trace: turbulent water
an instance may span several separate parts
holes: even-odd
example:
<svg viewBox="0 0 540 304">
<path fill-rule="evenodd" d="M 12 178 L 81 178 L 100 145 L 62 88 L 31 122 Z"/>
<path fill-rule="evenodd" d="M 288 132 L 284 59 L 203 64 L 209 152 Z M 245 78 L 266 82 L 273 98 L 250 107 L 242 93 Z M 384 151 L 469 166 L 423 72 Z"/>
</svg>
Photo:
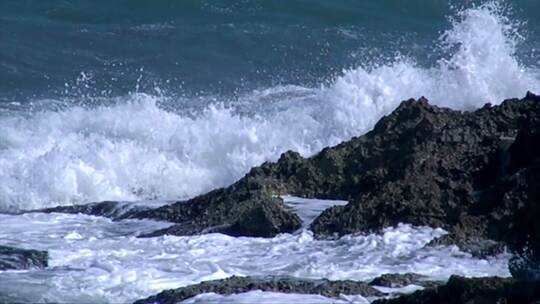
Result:
<svg viewBox="0 0 540 304">
<path fill-rule="evenodd" d="M 137 240 L 134 236 L 168 224 L 145 221 L 114 222 L 97 217 L 51 214 L 9 215 L 20 210 L 111 200 L 160 202 L 190 197 L 236 181 L 252 167 L 292 149 L 306 156 L 369 130 L 379 118 L 391 112 L 403 99 L 424 96 L 435 104 L 466 110 L 524 95 L 527 90 L 540 91 L 539 57 L 540 23 L 534 14 L 540 10 L 537 1 L 409 1 L 405 4 L 376 1 L 186 1 L 76 1 L 7 1 L 0 3 L 0 210 L 0 244 L 47 250 L 51 252 L 51 268 L 39 271 L 0 272 L 0 294 L 12 300 L 115 302 L 130 301 L 169 288 L 232 275 L 281 274 L 307 278 L 368 279 L 387 272 L 418 272 L 441 280 L 454 273 L 471 276 L 508 275 L 505 256 L 490 261 L 474 259 L 452 248 L 422 248 L 425 243 L 444 232 L 424 227 L 398 226 L 379 235 L 351 236 L 335 241 L 317 241 L 308 230 L 271 239 L 233 238 L 214 234 L 192 237 L 163 237 Z M 284 296 L 278 294 L 254 292 L 226 297 L 208 294 L 191 300 L 233 302 Z M 314 218 L 324 207 L 338 202 L 313 202 L 294 199 L 290 203 L 307 220 Z M 332 301 L 323 297 L 303 297 L 307 301 Z M 341 300 L 364 302 L 358 297 Z"/>
<path fill-rule="evenodd" d="M 135 238 L 140 234 L 169 226 L 164 223 L 145 221 L 129 221 L 113 222 L 106 218 L 78 215 L 40 214 L 29 214 L 21 216 L 0 215 L 0 240 L 7 245 L 23 245 L 36 249 L 49 250 L 52 259 L 48 270 L 0 273 L 0 294 L 10 301 L 36 302 L 42 300 L 57 302 L 107 302 L 118 303 L 131 301 L 154 294 L 162 290 L 196 283 L 206 280 L 225 278 L 234 275 L 286 275 L 304 278 L 315 278 L 369 280 L 383 273 L 417 272 L 436 280 L 443 280 L 453 274 L 472 276 L 498 275 L 508 276 L 506 255 L 486 260 L 479 260 L 459 251 L 456 247 L 425 248 L 424 245 L 434 238 L 445 234 L 444 230 L 425 227 L 416 228 L 406 225 L 386 229 L 381 235 L 347 236 L 337 240 L 316 240 L 310 231 L 304 230 L 292 235 L 284 234 L 271 239 L 242 237 L 236 238 L 218 234 L 209 234 L 191 237 L 166 236 L 151 238 Z M 329 202 L 287 198 L 290 205 L 298 210 L 302 218 L 309 219 L 319 206 L 319 212 L 327 206 Z"/>
</svg>

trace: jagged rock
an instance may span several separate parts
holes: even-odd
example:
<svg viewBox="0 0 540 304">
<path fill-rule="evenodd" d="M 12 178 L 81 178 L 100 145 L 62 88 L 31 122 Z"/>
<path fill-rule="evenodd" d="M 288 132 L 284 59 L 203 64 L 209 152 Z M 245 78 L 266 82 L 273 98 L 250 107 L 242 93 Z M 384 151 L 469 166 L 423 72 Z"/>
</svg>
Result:
<svg viewBox="0 0 540 304">
<path fill-rule="evenodd" d="M 369 284 L 373 286 L 378 286 L 394 288 L 398 288 L 407 286 L 412 284 L 424 287 L 430 287 L 440 285 L 440 283 L 426 280 L 426 276 L 414 273 L 410 273 L 398 274 L 391 273 L 387 274 L 384 274 L 380 276 L 373 279 Z"/>
<path fill-rule="evenodd" d="M 526 244 L 537 242 L 540 230 L 532 216 L 538 214 L 538 181 L 535 160 L 538 155 L 538 140 L 535 129 L 540 116 L 540 103 L 536 95 L 528 93 L 526 98 L 506 100 L 499 106 L 487 105 L 473 112 L 462 112 L 430 105 L 426 99 L 404 101 L 395 111 L 380 120 L 371 131 L 364 135 L 325 149 L 311 158 L 304 158 L 295 152 L 285 152 L 276 163 L 267 162 L 253 169 L 233 185 L 212 191 L 189 200 L 158 208 L 130 213 L 127 217 L 172 221 L 178 225 L 149 234 L 153 236 L 164 234 L 188 235 L 209 232 L 219 232 L 235 235 L 270 237 L 282 232 L 291 232 L 301 227 L 298 216 L 285 208 L 279 195 L 288 194 L 297 196 L 348 200 L 350 204 L 328 208 L 309 226 L 318 237 L 377 231 L 401 222 L 445 228 L 450 234 L 432 245 L 453 243 L 474 254 L 481 256 L 500 252 L 503 248 L 498 242 L 511 245 L 514 249 Z"/>
<path fill-rule="evenodd" d="M 5 246 L 0 246 L 0 270 L 21 269 L 40 268 L 44 268 L 48 266 L 48 254 L 46 251 L 42 251 L 23 249 Z"/>
<path fill-rule="evenodd" d="M 221 280 L 209 281 L 194 285 L 171 290 L 164 291 L 154 296 L 134 302 L 137 304 L 152 303 L 169 304 L 177 303 L 200 294 L 213 292 L 218 294 L 227 295 L 238 293 L 242 293 L 254 290 L 258 290 L 287 293 L 316 294 L 328 297 L 337 297 L 343 294 L 348 295 L 360 295 L 368 297 L 377 296 L 382 296 L 383 294 L 374 288 L 363 282 L 351 281 L 307 280 L 295 278 L 281 277 L 272 278 L 242 277 L 233 277 Z"/>
<path fill-rule="evenodd" d="M 539 242 L 540 225 L 532 218 L 539 214 L 538 177 L 532 161 L 539 153 L 537 137 L 524 131 L 540 119 L 540 103 L 534 100 L 519 100 L 507 100 L 499 106 L 485 107 L 474 112 L 459 112 L 430 106 L 425 100 L 405 102 L 390 115 L 382 119 L 371 132 L 362 137 L 351 140 L 362 143 L 356 146 L 357 170 L 364 173 L 360 180 L 368 180 L 372 188 L 365 188 L 345 206 L 334 207 L 326 210 L 310 225 L 317 235 L 347 234 L 351 233 L 373 231 L 402 222 L 446 228 L 451 233 L 431 244 L 455 244 L 479 257 L 503 252 L 504 246 L 499 243 L 507 244 L 518 241 L 517 248 L 525 243 Z M 517 188 L 511 184 L 528 176 L 528 180 L 523 180 Z M 519 217 L 519 205 L 527 206 Z M 516 167 L 525 168 L 516 173 Z M 518 157 L 512 155 L 525 154 Z"/>
<path fill-rule="evenodd" d="M 449 280 L 447 284 L 434 288 L 430 288 L 415 292 L 411 294 L 392 299 L 384 299 L 375 301 L 374 304 L 455 304 L 461 303 L 476 304 L 509 303 L 540 303 L 540 284 L 532 282 L 520 282 L 513 279 L 495 277 L 477 278 L 465 278 L 457 276 L 452 276 Z"/>
<path fill-rule="evenodd" d="M 487 224 L 470 211 L 476 202 L 474 194 L 495 183 L 502 173 L 501 159 L 504 152 L 501 147 L 507 146 L 507 139 L 515 137 L 522 123 L 540 115 L 540 102 L 509 100 L 499 106 L 483 108 L 474 112 L 458 112 L 429 105 L 426 100 L 412 101 L 404 103 L 390 115 L 378 122 L 373 131 L 356 140 L 363 148 L 357 147 L 349 162 L 356 162 L 363 190 L 347 206 L 335 207 L 325 211 L 311 226 L 316 233 L 321 235 L 354 233 L 375 230 L 402 222 L 446 228 L 451 231 L 459 226 L 460 230 L 486 236 Z"/>
<path fill-rule="evenodd" d="M 540 102 L 540 95 L 535 94 L 529 91 L 526 94 L 525 100 L 526 99 L 535 101 Z"/>
</svg>

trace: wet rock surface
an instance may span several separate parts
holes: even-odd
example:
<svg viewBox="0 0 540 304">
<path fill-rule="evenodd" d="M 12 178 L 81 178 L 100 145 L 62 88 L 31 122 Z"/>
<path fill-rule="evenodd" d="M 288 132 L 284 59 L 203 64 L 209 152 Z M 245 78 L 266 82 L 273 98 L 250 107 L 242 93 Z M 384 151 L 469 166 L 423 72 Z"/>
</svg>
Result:
<svg viewBox="0 0 540 304">
<path fill-rule="evenodd" d="M 393 288 L 399 288 L 404 287 L 410 285 L 416 285 L 424 287 L 431 287 L 436 286 L 441 284 L 440 282 L 428 281 L 426 280 L 426 276 L 414 273 L 410 273 L 398 274 L 390 273 L 388 274 L 384 274 L 378 277 L 373 279 L 369 284 L 373 286 L 377 286 Z"/>
<path fill-rule="evenodd" d="M 193 285 L 171 290 L 164 291 L 154 296 L 135 302 L 137 304 L 151 303 L 170 304 L 176 303 L 200 294 L 212 292 L 223 295 L 227 295 L 257 290 L 287 293 L 314 294 L 330 297 L 338 297 L 341 295 L 360 295 L 368 297 L 375 296 L 382 296 L 383 294 L 374 288 L 363 282 L 349 281 L 309 280 L 283 277 L 269 278 L 245 277 L 234 277 L 221 280 L 208 281 Z"/>
<path fill-rule="evenodd" d="M 481 304 L 504 303 L 540 303 L 540 285 L 535 282 L 520 282 L 513 279 L 496 277 L 476 278 L 465 278 L 457 276 L 452 276 L 446 284 L 435 288 L 430 288 L 392 299 L 377 300 L 373 303 L 380 304 L 449 304 L 458 303 Z"/>
<path fill-rule="evenodd" d="M 216 190 L 187 201 L 181 202 L 151 210 L 144 211 L 130 215 L 131 218 L 143 218 L 161 220 L 178 223 L 171 227 L 148 234 L 147 236 L 154 236 L 166 234 L 181 235 L 190 235 L 203 233 L 218 232 L 234 236 L 272 237 L 280 233 L 291 233 L 300 228 L 302 223 L 298 215 L 285 208 L 282 199 L 266 195 L 257 190 L 251 191 L 248 184 L 238 183 L 230 187 Z"/>
<path fill-rule="evenodd" d="M 31 250 L 27 249 L 22 249 L 13 247 L 5 246 L 0 246 L 0 270 L 18 270 L 36 268 L 43 268 L 47 267 L 48 263 L 48 253 L 44 251 Z"/>
<path fill-rule="evenodd" d="M 443 228 L 449 231 L 449 235 L 435 241 L 431 244 L 456 244 L 462 249 L 478 256 L 490 255 L 502 252 L 503 246 L 496 243 L 501 241 L 505 244 L 514 242 L 516 234 L 535 239 L 535 220 L 520 218 L 518 210 L 528 205 L 526 214 L 534 214 L 538 205 L 537 192 L 538 186 L 534 176 L 538 171 L 533 161 L 518 161 L 540 155 L 533 148 L 537 143 L 529 130 L 540 117 L 540 103 L 534 100 L 506 100 L 499 106 L 488 106 L 473 112 L 460 112 L 431 106 L 425 100 L 404 102 L 396 111 L 381 120 L 371 132 L 362 137 L 352 140 L 346 144 L 356 145 L 355 152 L 345 162 L 355 165 L 362 190 L 347 205 L 326 209 L 310 226 L 318 236 L 374 231 L 402 222 Z M 527 157 L 517 155 L 523 152 Z"/>
</svg>

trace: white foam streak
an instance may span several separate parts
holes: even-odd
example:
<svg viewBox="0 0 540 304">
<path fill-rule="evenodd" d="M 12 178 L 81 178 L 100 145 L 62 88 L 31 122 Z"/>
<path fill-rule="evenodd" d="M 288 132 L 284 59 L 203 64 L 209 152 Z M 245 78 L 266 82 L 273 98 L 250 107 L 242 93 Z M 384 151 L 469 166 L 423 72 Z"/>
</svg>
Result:
<svg viewBox="0 0 540 304">
<path fill-rule="evenodd" d="M 461 109 L 473 109 L 486 102 L 497 103 L 506 98 L 523 96 L 527 90 L 540 91 L 540 82 L 533 69 L 520 65 L 514 53 L 519 41 L 516 29 L 493 3 L 459 12 L 451 27 L 432 47 L 447 50 L 448 57 L 427 68 L 416 65 L 414 59 L 398 58 L 392 63 L 370 69 L 358 68 L 347 71 L 330 86 L 315 89 L 287 86 L 258 91 L 243 97 L 228 108 L 214 104 L 194 116 L 165 110 L 159 105 L 163 98 L 142 94 L 113 99 L 103 105 L 95 107 L 72 107 L 54 111 L 45 111 L 23 116 L 11 111 L 0 118 L 0 212 L 105 200 L 173 199 L 192 196 L 235 181 L 251 168 L 267 160 L 275 160 L 282 152 L 291 149 L 309 156 L 322 148 L 368 131 L 380 117 L 389 113 L 404 99 L 426 96 L 435 104 Z M 176 108 L 184 107 L 179 100 Z"/>
</svg>

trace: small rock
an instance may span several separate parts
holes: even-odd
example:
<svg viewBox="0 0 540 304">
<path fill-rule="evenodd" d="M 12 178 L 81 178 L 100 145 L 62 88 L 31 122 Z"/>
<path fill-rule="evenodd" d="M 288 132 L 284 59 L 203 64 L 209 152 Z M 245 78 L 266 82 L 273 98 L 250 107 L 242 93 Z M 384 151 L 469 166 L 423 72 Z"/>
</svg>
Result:
<svg viewBox="0 0 540 304">
<path fill-rule="evenodd" d="M 41 251 L 17 248 L 5 246 L 0 246 L 0 270 L 15 270 L 35 268 L 44 268 L 48 266 L 48 253 L 45 251 Z"/>
<path fill-rule="evenodd" d="M 410 273 L 398 274 L 390 273 L 392 274 L 384 274 L 372 280 L 369 284 L 373 286 L 379 286 L 393 288 L 399 288 L 407 286 L 412 284 L 424 287 L 434 286 L 438 283 L 431 281 L 426 281 L 426 276 L 414 273 Z"/>
</svg>

